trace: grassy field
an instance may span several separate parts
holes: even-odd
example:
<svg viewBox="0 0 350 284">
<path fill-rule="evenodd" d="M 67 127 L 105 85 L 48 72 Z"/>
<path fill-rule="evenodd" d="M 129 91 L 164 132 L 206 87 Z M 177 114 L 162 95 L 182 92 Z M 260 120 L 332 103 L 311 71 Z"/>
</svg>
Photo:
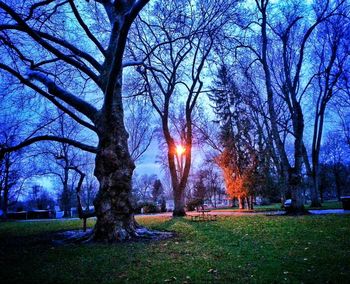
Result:
<svg viewBox="0 0 350 284">
<path fill-rule="evenodd" d="M 111 245 L 95 244 L 54 247 L 48 243 L 39 242 L 53 232 L 63 230 L 80 228 L 82 222 L 76 221 L 27 222 L 0 223 L 0 283 L 172 283 L 350 283 L 350 217 L 345 215 L 288 217 L 282 216 L 248 216 L 219 218 L 216 222 L 196 223 L 183 218 L 171 219 L 160 217 L 139 217 L 137 221 L 150 228 L 175 231 L 177 235 L 175 238 L 161 241 L 128 243 Z"/>
<path fill-rule="evenodd" d="M 332 201 L 326 201 L 322 203 L 322 207 L 320 208 L 315 208 L 318 209 L 340 209 L 344 208 L 342 206 L 342 202 L 338 201 L 330 200 Z M 307 208 L 309 209 L 313 209 L 312 207 L 308 206 Z"/>
<path fill-rule="evenodd" d="M 322 207 L 314 208 L 309 205 L 304 206 L 308 209 L 342 209 L 342 203 L 339 201 L 332 200 L 330 201 L 326 201 L 322 203 Z M 283 210 L 281 207 L 281 203 L 273 203 L 269 205 L 258 205 L 254 206 L 254 212 L 258 212 L 275 211 Z M 241 211 L 240 209 L 236 208 L 229 207 L 227 208 L 214 209 L 214 210 L 221 211 Z"/>
</svg>

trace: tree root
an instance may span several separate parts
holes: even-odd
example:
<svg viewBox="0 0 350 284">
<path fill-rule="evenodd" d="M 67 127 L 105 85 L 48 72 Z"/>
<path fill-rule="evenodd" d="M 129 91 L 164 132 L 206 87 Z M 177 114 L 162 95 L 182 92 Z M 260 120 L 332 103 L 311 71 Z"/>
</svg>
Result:
<svg viewBox="0 0 350 284">
<path fill-rule="evenodd" d="M 71 230 L 58 233 L 53 236 L 52 243 L 55 246 L 67 245 L 72 244 L 79 244 L 102 243 L 94 240 L 94 233 L 93 229 L 88 229 L 87 231 L 79 230 Z M 163 231 L 150 230 L 144 227 L 138 226 L 132 234 L 128 234 L 125 238 L 121 239 L 117 239 L 113 242 L 109 243 L 133 242 L 144 241 L 157 241 L 166 239 L 174 237 L 175 233 L 171 232 Z"/>
</svg>

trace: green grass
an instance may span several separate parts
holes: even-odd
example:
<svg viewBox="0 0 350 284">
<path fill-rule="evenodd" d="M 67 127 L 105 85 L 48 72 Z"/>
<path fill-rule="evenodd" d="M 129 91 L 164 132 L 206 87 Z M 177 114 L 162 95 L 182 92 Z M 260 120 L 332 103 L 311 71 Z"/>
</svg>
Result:
<svg viewBox="0 0 350 284">
<path fill-rule="evenodd" d="M 331 201 L 326 201 L 322 203 L 322 207 L 318 208 L 315 208 L 309 207 L 309 209 L 340 209 L 344 208 L 342 206 L 342 202 L 333 200 L 329 200 Z"/>
<path fill-rule="evenodd" d="M 281 207 L 281 203 L 271 203 L 273 204 L 265 205 L 258 205 L 254 206 L 254 212 L 259 212 L 276 211 L 283 210 Z M 320 210 L 327 209 L 342 209 L 342 204 L 340 201 L 330 200 L 331 201 L 326 201 L 322 203 L 322 207 L 314 208 L 315 207 L 310 207 L 310 205 L 306 205 L 307 210 L 308 209 L 322 209 Z M 242 211 L 242 210 L 241 210 L 237 208 L 227 207 L 226 208 L 214 209 L 212 210 L 217 211 Z M 248 211 L 247 210 L 243 210 L 244 211 Z"/>
<path fill-rule="evenodd" d="M 282 210 L 281 208 L 281 204 L 279 203 L 272 203 L 274 204 L 264 205 L 255 205 L 253 211 L 254 212 L 258 212 L 275 211 Z M 241 210 L 236 207 L 224 207 L 226 208 L 211 209 L 214 211 L 236 211 L 234 212 L 247 211 L 248 213 L 248 210 Z"/>
<path fill-rule="evenodd" d="M 35 241 L 42 234 L 81 227 L 81 221 L 20 222 L 0 223 L 0 283 L 157 283 L 235 283 L 350 283 L 350 217 L 345 215 L 286 217 L 248 216 L 219 218 L 218 222 L 192 222 L 184 218 L 172 219 L 161 217 L 139 217 L 138 222 L 153 229 L 176 231 L 176 238 L 155 242 L 139 242 L 110 245 L 96 244 L 53 247 L 48 244 L 41 244 Z"/>
</svg>

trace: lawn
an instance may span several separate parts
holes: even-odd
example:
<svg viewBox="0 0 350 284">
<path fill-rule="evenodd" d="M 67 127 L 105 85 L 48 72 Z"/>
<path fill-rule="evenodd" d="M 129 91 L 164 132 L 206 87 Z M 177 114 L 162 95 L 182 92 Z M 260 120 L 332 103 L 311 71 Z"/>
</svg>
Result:
<svg viewBox="0 0 350 284">
<path fill-rule="evenodd" d="M 310 204 L 306 205 L 306 209 L 322 209 L 320 210 L 329 209 L 342 209 L 342 202 L 334 200 L 328 200 L 322 203 L 322 207 L 311 207 Z M 281 207 L 281 203 L 271 203 L 273 204 L 265 205 L 258 205 L 254 206 L 254 212 L 278 211 L 283 210 Z M 248 210 L 241 210 L 236 207 L 236 208 L 229 207 L 225 207 L 225 208 L 214 209 L 214 211 L 239 211 L 248 212 Z"/>
<path fill-rule="evenodd" d="M 37 242 L 50 232 L 81 227 L 80 221 L 65 221 L 6 223 L 0 223 L 0 283 L 168 283 L 322 283 L 350 283 L 350 217 L 345 215 L 318 216 L 289 217 L 283 216 L 236 216 L 220 218 L 215 222 L 200 223 L 181 218 L 173 219 L 162 217 L 139 217 L 138 221 L 142 224 L 155 229 L 176 231 L 176 238 L 161 241 L 129 243 L 110 245 L 99 244 L 56 246 Z"/>
</svg>

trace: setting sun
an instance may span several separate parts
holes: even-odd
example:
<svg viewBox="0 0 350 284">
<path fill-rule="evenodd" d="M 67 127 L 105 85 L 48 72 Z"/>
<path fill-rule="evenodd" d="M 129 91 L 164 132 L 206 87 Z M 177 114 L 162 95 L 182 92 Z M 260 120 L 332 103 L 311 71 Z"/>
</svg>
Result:
<svg viewBox="0 0 350 284">
<path fill-rule="evenodd" d="M 176 152 L 178 155 L 182 155 L 185 151 L 185 147 L 184 147 L 181 145 L 177 145 L 176 148 Z"/>
</svg>

